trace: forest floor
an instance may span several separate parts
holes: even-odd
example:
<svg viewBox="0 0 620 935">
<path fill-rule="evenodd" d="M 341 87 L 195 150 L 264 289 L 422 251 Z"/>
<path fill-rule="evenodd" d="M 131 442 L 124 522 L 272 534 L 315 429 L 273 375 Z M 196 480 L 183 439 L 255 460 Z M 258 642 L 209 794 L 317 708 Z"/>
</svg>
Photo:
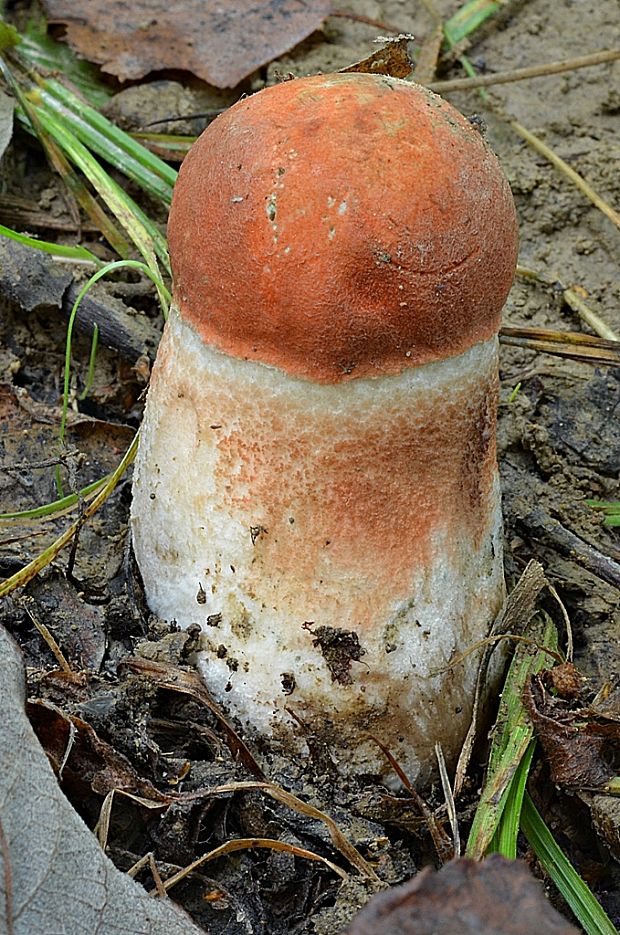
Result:
<svg viewBox="0 0 620 935">
<path fill-rule="evenodd" d="M 195 633 L 182 633 L 147 614 L 129 551 L 128 520 L 131 488 L 128 474 L 102 510 L 82 530 L 76 545 L 2 606 L 0 620 L 23 648 L 31 694 L 82 719 L 147 782 L 171 790 L 180 782 L 187 791 L 260 778 L 229 752 L 220 722 L 190 685 L 183 694 L 165 686 L 165 667 L 186 665 L 195 647 Z M 575 660 L 591 698 L 620 672 L 620 538 L 585 501 L 620 499 L 620 370 L 502 345 L 498 449 L 504 497 L 506 577 L 513 584 L 531 559 L 538 559 L 565 606 L 573 631 Z M 576 71 L 489 87 L 484 100 L 476 89 L 445 94 L 465 116 L 479 115 L 513 189 L 521 230 L 520 265 L 536 272 L 539 280 L 517 275 L 504 312 L 504 325 L 591 332 L 565 298 L 570 287 L 620 335 L 620 230 L 561 172 L 522 138 L 518 124 L 536 135 L 612 205 L 620 206 L 620 61 Z M 5 298 L 0 326 L 0 410 L 4 419 L 3 464 L 23 466 L 0 476 L 2 510 L 15 512 L 54 498 L 54 463 L 67 325 L 57 297 L 76 273 L 55 263 L 54 276 L 69 277 L 50 286 L 50 263 L 30 272 L 38 296 L 27 311 Z M 372 889 L 356 875 L 343 882 L 325 867 L 278 851 L 248 851 L 218 860 L 179 883 L 172 894 L 209 933 L 336 934 L 367 899 Z M 233 837 L 275 837 L 336 859 L 325 827 L 254 790 L 149 809 L 117 799 L 109 828 L 108 853 L 123 870 L 150 850 L 166 875 Z M 136 275 L 95 288 L 94 299 L 134 321 L 132 335 L 142 334 L 146 351 L 138 360 L 134 345 L 99 348 L 92 388 L 84 401 L 76 400 L 87 370 L 90 339 L 78 333 L 72 350 L 77 383 L 66 438 L 69 446 L 83 453 L 77 468 L 81 485 L 114 469 L 140 422 L 146 378 L 162 323 L 152 286 Z M 383 882 L 397 884 L 434 859 L 427 828 L 410 799 L 379 786 L 346 787 L 325 775 L 317 785 L 300 768 L 245 739 L 268 778 L 331 816 L 353 844 L 379 867 Z M 618 0 L 531 0 L 511 4 L 474 34 L 466 54 L 480 73 L 501 72 L 620 46 Z M 616 925 L 620 922 L 619 819 L 615 805 L 557 789 L 541 759 L 532 772 L 531 789 L 559 843 L 595 892 Z M 61 186 L 33 140 L 17 130 L 3 161 L 0 222 L 50 239 L 75 240 Z M 279 74 L 298 76 L 340 69 L 371 54 L 376 28 L 340 16 L 244 83 L 241 90 L 256 90 Z M 156 87 L 149 80 L 117 93 L 107 110 L 130 130 L 167 116 L 173 109 L 189 115 L 207 100 L 229 103 L 239 91 L 209 96 L 194 82 L 158 75 Z M 423 4 L 407 0 L 357 0 L 349 6 L 358 14 L 393 25 L 423 42 L 434 23 Z M 60 518 L 49 524 L 4 531 L 1 566 L 7 577 L 39 553 L 70 520 Z M 96 772 L 92 749 L 78 770 L 65 772 L 63 789 L 91 828 L 99 818 L 103 792 L 84 777 Z M 79 679 L 48 678 L 57 663 L 33 621 L 45 622 Z M 458 810 L 464 828 L 471 819 L 484 753 L 481 749 Z M 31 214 L 21 229 L 15 215 L 16 199 L 27 199 Z M 441 811 L 443 796 L 439 785 L 423 791 L 432 807 Z M 197 133 L 206 121 L 188 116 L 180 130 Z M 437 0 L 439 13 L 450 16 L 457 4 Z M 100 769 L 121 770 L 98 751 Z M 120 663 L 128 655 L 142 659 L 145 668 Z M 438 77 L 463 76 L 456 63 Z M 18 261 L 2 256 L 5 270 Z M 84 243 L 97 238 L 85 228 Z"/>
</svg>

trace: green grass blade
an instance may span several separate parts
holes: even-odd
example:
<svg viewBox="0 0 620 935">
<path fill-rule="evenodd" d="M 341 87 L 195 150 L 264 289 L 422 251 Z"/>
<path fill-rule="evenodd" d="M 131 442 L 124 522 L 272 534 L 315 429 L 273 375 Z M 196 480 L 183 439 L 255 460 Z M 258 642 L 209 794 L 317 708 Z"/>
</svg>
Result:
<svg viewBox="0 0 620 935">
<path fill-rule="evenodd" d="M 153 251 L 168 273 L 170 271 L 166 240 L 155 224 L 109 175 L 80 141 L 64 127 L 58 116 L 50 112 L 40 105 L 34 105 L 39 120 L 44 128 L 58 144 L 69 159 L 82 171 L 112 212 L 149 265 L 153 265 Z"/>
<path fill-rule="evenodd" d="M 64 245 L 37 239 L 15 231 L 0 224 L 0 235 L 11 239 L 24 245 L 52 255 L 83 262 L 91 262 L 98 266 L 101 266 L 101 261 L 85 247 Z"/>
<path fill-rule="evenodd" d="M 122 257 L 128 256 L 130 249 L 129 243 L 111 219 L 106 215 L 101 206 L 86 188 L 84 184 L 74 171 L 58 144 L 46 130 L 39 119 L 37 110 L 29 101 L 5 61 L 0 56 L 0 70 L 21 106 L 16 111 L 18 117 L 24 125 L 40 142 L 53 169 L 57 171 L 65 183 L 69 193 L 83 208 L 116 252 Z"/>
<path fill-rule="evenodd" d="M 606 513 L 620 513 L 620 501 L 608 501 L 590 500 L 586 500 L 587 505 L 597 510 L 601 510 Z"/>
<path fill-rule="evenodd" d="M 83 512 L 52 544 L 21 569 L 9 578 L 0 583 L 0 599 L 20 587 L 23 587 L 55 559 L 60 552 L 73 538 L 84 523 L 99 509 L 112 493 L 123 475 L 135 458 L 138 444 L 139 433 L 137 433 L 116 469 L 106 480 L 92 501 L 85 507 Z"/>
<path fill-rule="evenodd" d="M 154 151 L 160 151 L 168 158 L 175 160 L 182 161 L 196 140 L 196 136 L 183 135 L 141 131 L 136 131 L 130 135 L 138 141 L 143 141 L 152 146 Z"/>
<path fill-rule="evenodd" d="M 602 512 L 604 515 L 604 521 L 607 526 L 614 527 L 620 526 L 620 501 L 608 501 L 586 500 L 586 504 L 595 510 Z"/>
<path fill-rule="evenodd" d="M 515 860 L 517 856 L 517 845 L 523 799 L 532 759 L 536 746 L 536 740 L 531 740 L 510 784 L 505 805 L 501 817 L 499 825 L 488 848 L 487 853 L 496 852 L 509 859 Z"/>
<path fill-rule="evenodd" d="M 80 499 L 85 500 L 95 493 L 109 481 L 111 475 L 107 475 L 82 488 L 78 493 L 73 493 L 41 506 L 22 511 L 5 513 L 0 514 L 0 525 L 11 525 L 38 520 L 51 520 L 77 505 Z"/>
<path fill-rule="evenodd" d="M 473 0 L 472 4 L 468 3 L 443 25 L 443 31 L 447 47 L 452 50 L 460 40 L 472 32 L 468 20 L 469 14 L 473 12 L 470 7 L 482 5 L 488 7 L 494 6 L 499 9 L 500 4 L 484 0 Z M 468 77 L 475 77 L 478 73 L 466 55 L 462 54 L 457 58 Z M 481 100 L 488 100 L 488 94 L 483 88 L 478 91 Z M 497 9 L 492 9 L 487 15 L 494 13 Z"/>
<path fill-rule="evenodd" d="M 139 261 L 121 260 L 108 263 L 91 276 L 81 289 L 74 303 L 68 320 L 65 345 L 65 360 L 63 384 L 63 391 L 62 412 L 59 431 L 59 439 L 61 446 L 64 446 L 69 402 L 71 355 L 73 327 L 82 300 L 95 283 L 104 276 L 115 270 L 129 268 L 138 270 L 148 277 L 156 285 L 159 295 L 166 303 L 163 311 L 167 310 L 167 304 L 170 300 L 170 295 L 164 285 L 158 272 L 153 270 L 150 266 Z M 56 484 L 59 495 L 64 496 L 59 465 L 56 470 Z"/>
<path fill-rule="evenodd" d="M 481 860 L 497 836 L 507 803 L 512 800 L 513 810 L 518 803 L 518 784 L 525 780 L 518 773 L 520 765 L 526 755 L 533 737 L 533 730 L 522 701 L 523 691 L 531 675 L 536 673 L 549 664 L 551 658 L 548 651 L 555 653 L 557 649 L 557 631 L 551 619 L 545 614 L 539 614 L 533 620 L 526 632 L 527 637 L 535 641 L 541 648 L 534 651 L 526 644 L 520 644 L 515 652 L 504 685 L 491 747 L 486 779 L 472 824 L 466 848 L 466 856 Z M 508 827 L 506 833 L 508 840 L 512 832 Z M 508 819 L 514 823 L 514 815 Z"/>
<path fill-rule="evenodd" d="M 617 930 L 600 904 L 564 854 L 547 827 L 527 791 L 524 798 L 521 816 L 521 828 L 546 873 L 550 876 L 560 893 L 569 906 L 587 935 L 618 935 Z"/>
<path fill-rule="evenodd" d="M 63 122 L 85 145 L 119 169 L 129 178 L 166 206 L 170 204 L 173 188 L 177 175 L 176 171 L 97 111 L 87 105 L 56 81 L 46 80 L 40 93 L 40 101 L 57 114 Z"/>
<path fill-rule="evenodd" d="M 107 118 L 97 110 L 87 105 L 69 89 L 64 86 L 59 80 L 49 78 L 43 81 L 43 86 L 47 92 L 57 98 L 61 103 L 94 127 L 105 137 L 115 142 L 120 147 L 135 158 L 140 164 L 149 169 L 167 183 L 172 188 L 176 182 L 177 172 L 165 162 L 147 149 L 131 135 L 127 133 Z"/>
<path fill-rule="evenodd" d="M 502 4 L 493 0 L 471 0 L 466 3 L 451 17 L 444 24 L 444 33 L 451 46 L 456 44 L 473 33 L 483 23 L 500 9 Z"/>
</svg>

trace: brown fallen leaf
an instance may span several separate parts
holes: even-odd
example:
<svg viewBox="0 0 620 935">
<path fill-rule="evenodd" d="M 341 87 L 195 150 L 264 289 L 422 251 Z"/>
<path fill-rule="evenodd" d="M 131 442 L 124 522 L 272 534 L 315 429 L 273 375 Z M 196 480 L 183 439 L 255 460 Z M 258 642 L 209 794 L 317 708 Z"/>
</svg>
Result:
<svg viewBox="0 0 620 935">
<path fill-rule="evenodd" d="M 531 876 L 524 863 L 493 855 L 482 862 L 465 859 L 455 860 L 447 864 L 437 873 L 427 867 L 406 884 L 375 895 L 346 930 L 346 935 L 415 935 L 518 935 L 575 935 L 579 931 L 568 923 L 547 901 L 538 882 Z"/>
<path fill-rule="evenodd" d="M 524 701 L 549 765 L 552 781 L 568 789 L 575 790 L 587 789 L 592 790 L 602 789 L 616 773 L 611 765 L 620 747 L 620 724 L 615 720 L 563 698 L 553 696 L 546 690 L 544 677 L 537 677 L 532 679 L 525 692 Z"/>
<path fill-rule="evenodd" d="M 191 71 L 198 77 L 219 88 L 233 87 L 258 68 L 278 57 L 318 29 L 331 10 L 331 3 L 324 0 L 238 0 L 234 3 L 217 0 L 178 0 L 172 4 L 167 0 L 111 0 L 103 4 L 98 0 L 43 0 L 43 7 L 51 25 L 65 25 L 67 42 L 83 57 L 102 66 L 103 71 L 113 74 L 122 81 L 139 79 L 150 72 L 168 69 Z"/>
<path fill-rule="evenodd" d="M 41 700 L 27 702 L 27 711 L 31 724 L 56 773 L 61 779 L 65 788 L 72 790 L 76 798 L 84 797 L 89 790 L 103 797 L 113 790 L 135 794 L 141 798 L 165 806 L 171 804 L 175 797 L 161 792 L 146 779 L 138 774 L 127 758 L 108 743 L 100 738 L 92 726 L 78 717 L 66 713 L 54 705 Z"/>
<path fill-rule="evenodd" d="M 605 843 L 616 860 L 620 862 L 620 799 L 614 796 L 603 794 L 595 794 L 587 792 L 580 792 L 579 797 L 589 808 L 593 823 L 596 830 Z"/>
<path fill-rule="evenodd" d="M 414 37 L 409 34 L 402 34 L 392 37 L 383 37 L 378 41 L 382 42 L 382 47 L 366 58 L 339 70 L 342 74 L 352 72 L 359 73 L 384 75 L 396 78 L 405 78 L 409 76 L 413 67 L 408 50 L 408 44 Z"/>
</svg>

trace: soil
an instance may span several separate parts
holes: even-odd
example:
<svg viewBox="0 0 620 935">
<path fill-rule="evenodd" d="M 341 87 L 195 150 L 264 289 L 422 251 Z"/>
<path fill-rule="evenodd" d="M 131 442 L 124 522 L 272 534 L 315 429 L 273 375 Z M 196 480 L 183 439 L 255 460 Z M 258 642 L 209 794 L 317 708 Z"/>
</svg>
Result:
<svg viewBox="0 0 620 935">
<path fill-rule="evenodd" d="M 0 618 L 24 649 L 32 693 L 85 720 L 143 776 L 169 793 L 181 784 L 186 793 L 252 777 L 252 764 L 231 755 L 219 716 L 193 695 L 179 693 L 120 661 L 129 654 L 162 666 L 188 665 L 197 635 L 180 632 L 148 615 L 130 553 L 127 532 L 130 479 L 126 477 L 111 500 L 82 530 L 76 546 L 2 607 Z M 543 564 L 570 617 L 577 663 L 593 694 L 620 672 L 620 539 L 586 503 L 587 499 L 620 499 L 620 371 L 503 346 L 498 444 L 504 494 L 507 578 L 514 581 L 532 557 Z M 513 188 L 521 227 L 520 263 L 539 272 L 548 282 L 579 286 L 606 323 L 620 335 L 620 231 L 566 178 L 525 144 L 506 121 L 513 118 L 539 136 L 613 206 L 620 205 L 620 61 L 592 68 L 490 88 L 486 102 L 474 91 L 446 95 L 466 115 L 479 114 Z M 321 935 L 339 932 L 376 887 L 353 875 L 344 883 L 325 868 L 277 851 L 241 852 L 210 864 L 177 886 L 173 895 L 209 933 L 303 933 Z M 9 429 L 3 437 L 3 464 L 19 466 L 0 475 L 1 509 L 15 511 L 56 498 L 53 471 L 67 319 L 43 273 L 43 295 L 27 309 L 4 296 L 0 338 L 0 408 Z M 233 836 L 278 838 L 343 862 L 322 824 L 254 791 L 173 802 L 154 812 L 126 802 L 114 807 L 108 852 L 123 869 L 152 849 L 164 875 Z M 434 859 L 428 829 L 409 798 L 376 785 L 343 787 L 331 773 L 327 754 L 323 776 L 310 780 L 301 764 L 282 760 L 247 740 L 268 778 L 330 815 L 376 869 L 383 883 L 397 884 Z M 620 19 L 616 0 L 532 0 L 506 3 L 500 15 L 476 33 L 467 53 L 479 70 L 502 71 L 620 46 Z M 133 356 L 99 348 L 92 392 L 81 402 L 90 342 L 79 333 L 73 345 L 74 385 L 68 443 L 67 471 L 85 483 L 113 469 L 139 422 L 152 348 Z M 617 836 L 617 820 L 597 797 L 593 819 L 583 799 L 553 790 L 542 762 L 534 776 L 540 804 L 563 847 L 586 877 L 616 924 L 620 923 L 620 874 L 605 844 Z M 324 29 L 257 74 L 241 90 L 253 90 L 283 74 L 301 75 L 341 68 L 370 55 L 376 30 L 364 23 L 333 16 Z M 109 108 L 126 126 L 167 116 L 171 109 L 187 118 L 186 132 L 199 130 L 192 113 L 229 102 L 225 95 L 159 76 L 157 90 L 145 83 L 120 92 Z M 67 216 L 61 188 L 32 142 L 17 131 L 4 165 L 4 193 L 28 197 L 55 218 Z M 562 298 L 562 289 L 517 277 L 504 313 L 505 324 L 588 331 Z M 4 529 L 1 571 L 8 576 L 41 551 L 70 520 Z M 423 4 L 394 0 L 355 0 L 354 11 L 425 39 L 434 25 Z M 143 329 L 161 328 L 152 291 L 131 275 L 98 289 L 103 302 L 117 302 Z M 66 781 L 65 790 L 92 827 L 98 819 L 102 796 Z M 50 674 L 57 664 L 33 621 L 46 623 L 78 677 L 67 680 Z M 466 828 L 480 775 L 474 762 L 472 784 L 460 803 L 459 817 Z M 436 786 L 424 792 L 432 808 L 442 808 L 442 792 Z M 448 17 L 457 3 L 437 0 L 437 11 Z M 440 77 L 461 75 L 457 64 Z"/>
</svg>

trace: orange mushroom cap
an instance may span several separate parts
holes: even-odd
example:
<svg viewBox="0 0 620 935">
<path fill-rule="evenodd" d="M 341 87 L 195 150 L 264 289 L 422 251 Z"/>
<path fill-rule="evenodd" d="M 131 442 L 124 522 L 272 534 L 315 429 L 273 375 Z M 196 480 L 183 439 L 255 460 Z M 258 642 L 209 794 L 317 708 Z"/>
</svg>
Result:
<svg viewBox="0 0 620 935">
<path fill-rule="evenodd" d="M 185 159 L 175 189 L 168 229 L 176 301 L 181 313 L 207 343 L 235 357 L 257 360 L 322 384 L 397 373 L 406 368 L 455 355 L 497 333 L 502 308 L 514 274 L 517 249 L 517 221 L 509 187 L 496 158 L 477 131 L 447 102 L 418 85 L 385 77 L 360 74 L 333 74 L 284 82 L 237 103 L 210 125 Z"/>
</svg>

